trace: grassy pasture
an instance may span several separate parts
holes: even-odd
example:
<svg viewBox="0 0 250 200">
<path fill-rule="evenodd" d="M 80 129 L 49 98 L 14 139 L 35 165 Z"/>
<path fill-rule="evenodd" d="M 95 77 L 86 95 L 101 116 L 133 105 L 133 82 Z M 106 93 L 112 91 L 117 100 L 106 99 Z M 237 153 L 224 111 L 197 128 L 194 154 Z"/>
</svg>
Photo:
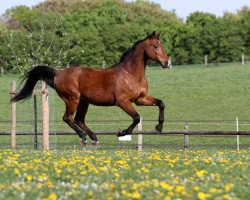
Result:
<svg viewBox="0 0 250 200">
<path fill-rule="evenodd" d="M 138 152 L 135 150 L 119 150 L 115 151 L 109 150 L 67 151 L 36 151 L 24 150 L 18 151 L 4 150 L 0 150 L 0 199 L 45 199 L 49 200 L 64 199 L 164 199 L 197 199 L 201 200 L 210 199 L 224 200 L 233 199 L 248 199 L 250 194 L 249 189 L 250 176 L 249 175 L 249 151 L 242 151 L 238 153 L 235 151 L 190 151 L 186 152 L 173 150 L 169 151 L 163 150 L 153 150 Z"/>
<path fill-rule="evenodd" d="M 33 136 L 21 136 L 17 136 L 18 151 L 1 150 L 3 146 L 10 147 L 10 136 L 0 136 L 0 199 L 45 199 L 49 200 L 64 199 L 158 199 L 197 199 L 201 200 L 210 199 L 246 199 L 250 196 L 249 187 L 250 180 L 249 171 L 249 137 L 241 137 L 240 142 L 245 148 L 239 152 L 226 150 L 228 146 L 235 148 L 236 144 L 235 137 L 223 137 L 219 136 L 209 137 L 199 136 L 190 138 L 191 150 L 185 152 L 179 149 L 183 149 L 183 136 L 143 136 L 143 152 L 138 152 L 136 148 L 136 137 L 132 136 L 132 142 L 117 142 L 116 136 L 98 136 L 102 147 L 97 150 L 89 147 L 84 151 L 80 150 L 78 136 L 50 136 L 51 151 L 30 150 L 33 146 Z M 250 98 L 250 65 L 243 66 L 237 65 L 231 66 L 227 65 L 216 67 L 190 66 L 177 66 L 172 71 L 159 68 L 149 68 L 146 73 L 148 78 L 150 95 L 163 99 L 166 104 L 166 123 L 164 129 L 173 130 L 182 130 L 184 122 L 215 120 L 233 121 L 237 115 L 241 121 L 250 122 L 249 110 Z M 130 118 L 117 107 L 99 107 L 91 106 L 87 118 L 88 124 L 95 130 L 117 130 L 128 126 Z M 11 106 L 9 102 L 11 81 L 19 78 L 14 75 L 5 75 L 0 77 L 0 90 L 2 94 L 0 101 L 0 130 L 10 130 Z M 60 121 L 64 111 L 64 104 L 51 89 L 49 97 L 50 103 L 50 130 L 71 130 Z M 21 104 L 17 104 L 18 131 L 33 131 L 33 101 L 29 100 Z M 144 120 L 152 120 L 143 125 L 144 130 L 153 129 L 157 119 L 158 109 L 153 107 L 137 107 Z M 190 123 L 190 129 L 227 130 L 235 130 L 235 124 L 221 124 L 200 124 Z M 249 126 L 240 123 L 240 130 L 249 130 Z M 39 150 L 43 139 L 39 135 Z M 41 116 L 41 107 L 38 107 L 38 115 Z M 110 120 L 111 122 L 101 121 L 97 120 Z M 204 151 L 203 146 L 209 147 Z M 168 123 L 169 121 L 182 123 Z"/>
<path fill-rule="evenodd" d="M 244 66 L 227 64 L 225 65 L 205 67 L 201 65 L 191 66 L 177 66 L 170 70 L 166 70 L 159 67 L 151 68 L 147 68 L 146 74 L 149 85 L 149 94 L 163 100 L 166 105 L 165 117 L 166 119 L 164 129 L 169 130 L 182 130 L 185 122 L 189 122 L 190 130 L 235 130 L 235 117 L 239 117 L 240 123 L 240 130 L 250 130 L 250 100 L 250 64 Z M 90 106 L 87 116 L 87 123 L 92 130 L 117 130 L 125 128 L 131 123 L 131 118 L 117 107 L 102 107 Z M 18 75 L 5 75 L 0 77 L 0 91 L 2 95 L 0 101 L 0 131 L 8 131 L 12 128 L 10 122 L 11 116 L 11 104 L 9 103 L 11 83 L 12 80 L 18 80 Z M 71 131 L 71 129 L 61 121 L 64 110 L 64 105 L 52 88 L 49 92 L 50 110 L 50 130 L 54 131 L 58 130 Z M 17 131 L 33 131 L 33 98 L 25 102 L 17 104 Z M 152 130 L 157 122 L 158 114 L 158 108 L 154 107 L 136 107 L 143 119 L 143 130 Z M 41 120 L 41 99 L 38 95 L 38 112 L 39 120 Z M 102 141 L 108 143 L 114 139 L 107 138 Z M 52 141 L 59 142 L 64 140 L 58 137 Z M 177 140 L 173 137 L 167 138 L 166 141 Z M 157 141 L 156 137 L 150 138 L 149 141 Z M 75 136 L 75 142 L 78 143 L 78 138 Z M 231 142 L 233 146 L 235 142 L 233 138 Z M 41 130 L 41 123 L 39 123 L 39 130 Z M 205 123 L 195 123 L 200 121 Z M 23 140 L 33 140 L 27 138 Z M 244 142 L 249 140 L 244 138 Z M 67 140 L 71 141 L 69 136 Z M 9 140 L 8 136 L 5 140 Z M 207 141 L 207 137 L 204 141 Z"/>
</svg>

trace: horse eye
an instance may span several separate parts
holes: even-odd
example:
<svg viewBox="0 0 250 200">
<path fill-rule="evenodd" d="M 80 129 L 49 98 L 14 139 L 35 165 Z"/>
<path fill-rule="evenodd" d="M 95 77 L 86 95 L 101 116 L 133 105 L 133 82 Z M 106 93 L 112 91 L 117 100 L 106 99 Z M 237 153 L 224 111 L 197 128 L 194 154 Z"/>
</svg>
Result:
<svg viewBox="0 0 250 200">
<path fill-rule="evenodd" d="M 159 48 L 158 47 L 157 45 L 153 44 L 152 44 L 155 49 Z"/>
</svg>

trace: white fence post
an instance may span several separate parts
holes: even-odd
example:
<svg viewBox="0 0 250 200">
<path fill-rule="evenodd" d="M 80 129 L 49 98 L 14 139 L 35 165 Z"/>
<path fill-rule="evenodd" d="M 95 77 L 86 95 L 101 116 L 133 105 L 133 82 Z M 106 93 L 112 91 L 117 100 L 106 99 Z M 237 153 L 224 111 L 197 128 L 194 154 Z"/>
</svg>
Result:
<svg viewBox="0 0 250 200">
<path fill-rule="evenodd" d="M 140 121 L 138 125 L 138 151 L 142 151 L 142 117 L 140 117 Z"/>
<path fill-rule="evenodd" d="M 242 65 L 245 65 L 245 57 L 243 52 L 241 55 L 242 63 Z"/>
<path fill-rule="evenodd" d="M 102 68 L 105 69 L 106 67 L 106 63 L 104 59 L 102 63 Z"/>
<path fill-rule="evenodd" d="M 205 66 L 209 65 L 208 64 L 208 57 L 209 56 L 205 55 Z"/>
</svg>

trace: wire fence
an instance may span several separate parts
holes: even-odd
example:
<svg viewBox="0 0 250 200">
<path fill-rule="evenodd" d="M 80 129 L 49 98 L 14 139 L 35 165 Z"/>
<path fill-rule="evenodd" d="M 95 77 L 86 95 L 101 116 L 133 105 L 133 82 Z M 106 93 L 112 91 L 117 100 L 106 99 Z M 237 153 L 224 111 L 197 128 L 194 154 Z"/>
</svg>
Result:
<svg viewBox="0 0 250 200">
<path fill-rule="evenodd" d="M 182 129 L 176 130 L 170 130 L 164 129 L 162 134 L 157 134 L 152 130 L 147 130 L 143 129 L 144 132 L 143 137 L 143 148 L 160 148 L 183 149 L 183 133 L 184 127 L 188 125 L 190 133 L 194 132 L 197 134 L 191 134 L 189 139 L 190 143 L 189 148 L 194 149 L 237 149 L 237 137 L 234 135 L 220 135 L 220 131 L 216 131 L 218 135 L 207 130 L 208 134 L 204 135 L 199 134 L 199 132 L 205 132 L 205 129 L 193 129 L 191 128 L 197 125 L 211 125 L 213 126 L 222 124 L 224 126 L 229 126 L 228 130 L 233 130 L 232 127 L 237 127 L 237 124 L 232 121 L 227 120 L 225 121 L 215 121 L 207 120 L 209 121 L 202 120 L 204 121 L 192 121 L 188 123 L 180 121 L 168 121 L 165 126 L 173 126 L 177 124 L 182 126 Z M 119 139 L 115 136 L 119 129 L 111 129 L 108 131 L 98 129 L 93 131 L 97 133 L 97 135 L 101 144 L 102 149 L 117 149 L 121 148 L 130 149 L 135 149 L 138 145 L 138 131 L 135 130 L 133 135 L 131 141 L 119 141 Z M 71 130 L 50 130 L 50 149 L 80 149 L 81 147 L 77 134 Z M 34 130 L 25 131 L 17 131 L 17 135 L 16 139 L 17 149 L 27 148 L 30 149 L 35 148 Z M 123 121 L 113 120 L 114 121 L 105 120 L 100 121 L 90 121 L 87 123 L 97 125 L 101 127 L 106 126 L 116 125 L 117 127 L 128 124 L 132 121 L 127 120 Z M 11 131 L 0 131 L 0 149 L 11 148 Z M 249 135 L 240 135 L 240 149 L 250 149 L 250 139 Z M 42 131 L 38 131 L 38 144 L 36 144 L 38 149 L 42 149 L 43 138 L 42 137 Z M 156 120 L 144 120 L 142 127 L 146 124 L 155 124 Z M 243 123 L 239 123 L 238 126 L 250 126 L 250 121 L 244 121 Z M 30 121 L 19 121 L 19 123 L 33 125 L 34 127 L 34 122 Z M 87 147 L 90 148 L 91 144 Z"/>
<path fill-rule="evenodd" d="M 50 121 L 49 125 L 50 133 L 50 148 L 67 148 L 71 149 L 76 148 L 81 148 L 78 137 L 61 119 L 63 113 L 61 107 L 64 107 L 63 102 L 59 99 L 54 90 L 50 89 L 49 91 L 50 113 Z M 130 117 L 124 117 L 124 114 L 117 109 L 105 108 L 98 109 L 98 115 L 96 115 L 97 107 L 92 113 L 90 109 L 91 120 L 87 119 L 86 123 L 92 130 L 97 132 L 104 131 L 110 131 L 114 132 L 128 127 L 131 123 Z M 18 105 L 17 108 L 17 148 L 34 148 L 34 128 L 35 124 L 34 119 L 34 111 L 33 96 L 31 99 Z M 1 108 L 0 115 L 0 148 L 10 148 L 11 117 L 11 108 L 10 97 L 11 81 L 18 79 L 18 75 L 9 74 L 8 76 L 0 77 L 0 84 L 2 95 L 0 99 Z M 171 131 L 175 130 L 182 131 L 185 124 L 188 124 L 190 130 L 199 130 L 236 131 L 237 128 L 236 119 L 226 120 L 208 120 L 170 119 L 166 119 L 164 126 L 164 131 Z M 236 144 L 235 136 L 190 136 L 191 144 L 191 148 L 235 148 Z M 174 148 L 183 149 L 183 135 L 145 135 L 143 138 L 143 145 L 150 148 L 155 147 Z M 132 141 L 126 142 L 119 142 L 115 134 L 111 135 L 105 136 L 102 135 L 98 136 L 103 148 L 110 148 L 110 146 L 129 148 L 136 148 L 137 142 L 137 136 L 132 136 Z M 148 131 L 153 130 L 157 123 L 157 119 L 149 119 L 147 115 L 147 119 L 143 119 L 143 130 Z M 41 99 L 39 95 L 37 99 L 38 133 L 42 131 L 42 121 L 41 112 L 42 114 Z M 250 120 L 245 120 L 239 119 L 238 128 L 241 131 L 250 130 Z M 249 149 L 250 143 L 248 136 L 241 136 L 240 139 L 241 147 L 245 149 Z M 38 148 L 42 148 L 42 138 L 39 134 L 38 139 Z M 155 80 L 152 84 L 154 87 L 154 84 L 159 85 L 159 81 Z M 59 132 L 66 132 L 70 135 L 60 135 Z M 240 64 L 231 63 L 230 65 L 236 65 Z M 30 132 L 30 136 L 26 134 Z M 39 85 L 36 87 L 39 89 Z M 92 120 L 96 118 L 98 120 Z"/>
</svg>

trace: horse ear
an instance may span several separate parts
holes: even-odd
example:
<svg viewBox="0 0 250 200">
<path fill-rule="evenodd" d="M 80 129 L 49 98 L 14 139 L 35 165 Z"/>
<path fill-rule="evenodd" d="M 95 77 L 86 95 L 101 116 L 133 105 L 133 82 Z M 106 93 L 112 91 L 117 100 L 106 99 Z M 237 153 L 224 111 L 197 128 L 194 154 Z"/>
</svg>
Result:
<svg viewBox="0 0 250 200">
<path fill-rule="evenodd" d="M 157 35 L 157 36 L 159 40 L 160 36 L 161 32 L 160 31 Z"/>
<path fill-rule="evenodd" d="M 155 35 L 155 31 L 154 31 L 146 37 L 149 39 L 153 39 L 154 38 L 156 34 Z"/>
<path fill-rule="evenodd" d="M 154 30 L 150 35 L 149 34 L 147 38 L 150 39 L 159 39 L 160 34 L 161 33 L 157 34 L 155 32 Z"/>
</svg>

